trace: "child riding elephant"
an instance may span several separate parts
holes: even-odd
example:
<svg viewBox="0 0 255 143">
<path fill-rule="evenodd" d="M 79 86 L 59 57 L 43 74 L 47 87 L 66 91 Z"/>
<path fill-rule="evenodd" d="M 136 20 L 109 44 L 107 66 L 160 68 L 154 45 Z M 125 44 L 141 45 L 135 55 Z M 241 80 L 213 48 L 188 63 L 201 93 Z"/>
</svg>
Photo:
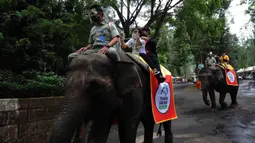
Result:
<svg viewBox="0 0 255 143">
<path fill-rule="evenodd" d="M 158 57 L 156 47 L 157 49 L 157 43 L 155 39 L 153 39 L 149 36 L 150 32 L 149 28 L 146 27 L 142 29 L 142 40 L 143 38 L 146 42 L 146 43 L 145 47 L 148 59 L 148 63 L 153 70 L 154 70 L 154 74 L 157 78 L 159 82 L 164 82 L 165 80 L 165 79 L 162 75 L 161 68 L 160 70 L 160 65 L 158 61 Z"/>
</svg>

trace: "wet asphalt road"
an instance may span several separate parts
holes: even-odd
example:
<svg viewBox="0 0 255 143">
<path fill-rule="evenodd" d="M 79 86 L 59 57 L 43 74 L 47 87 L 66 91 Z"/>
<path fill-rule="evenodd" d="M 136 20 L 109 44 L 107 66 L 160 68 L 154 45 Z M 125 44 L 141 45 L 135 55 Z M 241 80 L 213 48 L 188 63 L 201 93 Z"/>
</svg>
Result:
<svg viewBox="0 0 255 143">
<path fill-rule="evenodd" d="M 255 80 L 243 80 L 240 85 L 239 89 L 238 98 L 239 106 L 233 109 L 221 110 L 220 106 L 218 102 L 219 98 L 218 93 L 216 93 L 216 97 L 218 110 L 216 112 L 212 112 L 210 108 L 203 103 L 201 91 L 197 91 L 194 84 L 177 84 L 174 86 L 175 94 L 175 102 L 178 118 L 178 119 L 172 121 L 172 129 L 174 136 L 174 143 L 255 143 Z M 107 143 L 119 143 L 118 136 L 117 127 L 113 126 L 110 134 Z M 144 130 L 142 125 L 140 125 L 137 131 L 137 143 L 141 143 L 143 140 L 143 134 Z M 157 124 L 154 129 L 154 143 L 164 143 L 163 137 L 158 137 L 155 135 L 158 128 Z M 226 97 L 226 101 L 229 105 L 231 101 L 229 96 Z"/>
</svg>

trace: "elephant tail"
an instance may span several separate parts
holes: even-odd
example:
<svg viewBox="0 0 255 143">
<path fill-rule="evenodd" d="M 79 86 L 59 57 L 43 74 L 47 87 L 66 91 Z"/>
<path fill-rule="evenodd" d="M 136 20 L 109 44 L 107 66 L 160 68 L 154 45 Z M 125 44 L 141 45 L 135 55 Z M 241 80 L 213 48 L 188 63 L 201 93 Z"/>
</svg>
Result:
<svg viewBox="0 0 255 143">
<path fill-rule="evenodd" d="M 162 132 L 161 129 L 162 123 L 160 123 L 157 133 L 157 136 L 162 136 Z"/>
</svg>

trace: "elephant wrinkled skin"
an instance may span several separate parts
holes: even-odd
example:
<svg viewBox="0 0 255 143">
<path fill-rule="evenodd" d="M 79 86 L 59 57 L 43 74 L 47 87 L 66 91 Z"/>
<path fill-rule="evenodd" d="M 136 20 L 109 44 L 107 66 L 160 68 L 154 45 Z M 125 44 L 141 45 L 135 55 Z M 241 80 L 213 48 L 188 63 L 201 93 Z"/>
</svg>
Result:
<svg viewBox="0 0 255 143">
<path fill-rule="evenodd" d="M 65 82 L 65 101 L 57 118 L 50 138 L 50 143 L 69 143 L 76 129 L 83 122 L 93 121 L 88 138 L 88 143 L 106 143 L 111 126 L 115 116 L 117 117 L 120 143 L 136 143 L 136 133 L 140 120 L 143 124 L 145 129 L 144 143 L 153 143 L 153 129 L 155 124 L 152 113 L 149 85 L 149 73 L 129 58 L 123 53 L 119 54 L 131 63 L 113 63 L 107 56 L 100 54 L 80 55 L 73 59 L 72 63 L 70 65 L 70 72 L 69 72 Z M 171 120 L 163 123 L 165 131 L 165 143 L 173 143 L 173 136 L 171 130 Z"/>
<path fill-rule="evenodd" d="M 207 98 L 207 94 L 208 92 L 210 97 L 211 103 L 211 107 L 213 111 L 216 109 L 215 95 L 214 90 L 218 92 L 220 95 L 219 103 L 220 103 L 222 108 L 224 109 L 227 107 L 227 103 L 225 101 L 226 94 L 229 93 L 232 101 L 230 105 L 231 109 L 232 108 L 238 105 L 237 100 L 237 94 L 239 86 L 231 86 L 227 85 L 226 80 L 225 70 L 217 66 L 213 67 L 215 68 L 204 68 L 200 71 L 199 76 L 200 82 L 201 80 L 203 99 L 205 104 L 209 106 L 210 104 L 209 100 Z"/>
</svg>

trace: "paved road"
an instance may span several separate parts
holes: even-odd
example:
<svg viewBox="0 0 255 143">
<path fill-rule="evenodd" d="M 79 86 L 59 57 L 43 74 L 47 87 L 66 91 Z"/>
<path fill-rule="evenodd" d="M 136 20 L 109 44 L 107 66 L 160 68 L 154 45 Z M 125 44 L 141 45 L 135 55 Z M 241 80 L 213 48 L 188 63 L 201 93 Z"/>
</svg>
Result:
<svg viewBox="0 0 255 143">
<path fill-rule="evenodd" d="M 110 134 L 108 138 L 108 142 L 106 143 L 119 143 L 118 131 L 117 126 L 113 126 L 111 130 Z M 192 84 L 175 84 L 174 87 L 175 92 L 175 96 L 176 96 L 182 92 L 184 88 L 189 86 L 190 85 Z M 140 124 L 137 131 L 137 143 L 139 143 L 143 141 L 143 137 L 144 131 L 143 126 L 144 125 Z M 162 142 L 163 140 L 162 136 L 161 138 L 158 138 L 156 135 L 156 134 L 158 127 L 158 125 L 155 125 L 154 132 L 154 139 L 155 137 L 154 142 L 157 143 Z"/>
<path fill-rule="evenodd" d="M 217 105 L 219 109 L 215 112 L 211 111 L 210 107 L 204 105 L 200 91 L 196 90 L 194 84 L 179 84 L 175 85 L 175 100 L 176 108 L 178 115 L 178 119 L 172 121 L 172 130 L 174 134 L 174 143 L 241 143 L 255 143 L 255 89 L 255 81 L 242 81 L 238 95 L 239 107 L 235 108 L 236 109 L 221 110 L 218 102 L 217 101 Z M 119 143 L 118 136 L 117 127 L 112 127 L 112 130 L 109 136 L 108 143 Z M 142 125 L 140 125 L 137 132 L 137 143 L 141 143 L 143 140 L 143 134 L 144 130 Z M 163 137 L 156 137 L 154 134 L 154 143 L 163 143 Z M 231 97 L 227 96 L 226 100 L 230 105 L 230 98 Z M 156 126 L 153 132 L 156 134 L 158 127 Z M 216 100 L 218 101 L 218 95 Z"/>
<path fill-rule="evenodd" d="M 255 95 L 255 80 L 243 80 L 239 82 L 241 83 L 240 86 L 239 90 L 240 96 L 247 96 L 254 97 Z"/>
</svg>

